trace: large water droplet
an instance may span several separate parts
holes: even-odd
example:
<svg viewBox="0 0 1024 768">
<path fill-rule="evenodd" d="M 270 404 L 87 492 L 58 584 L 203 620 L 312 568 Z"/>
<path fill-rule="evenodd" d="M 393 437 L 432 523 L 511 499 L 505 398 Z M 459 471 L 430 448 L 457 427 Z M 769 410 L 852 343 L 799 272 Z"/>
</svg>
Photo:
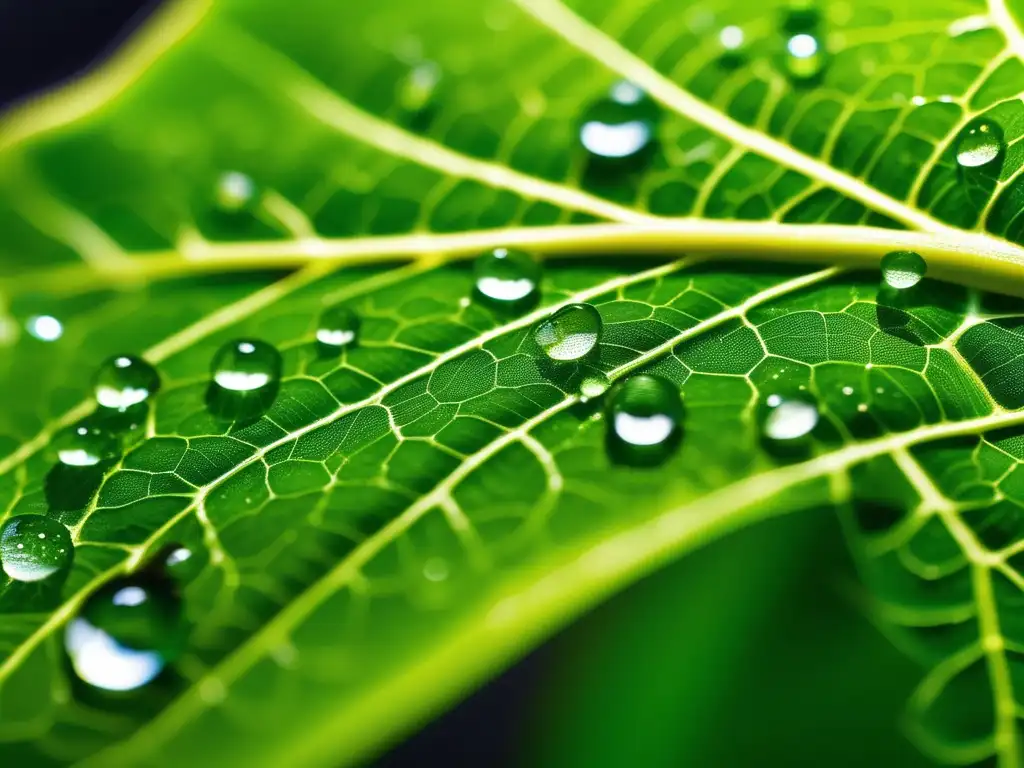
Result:
<svg viewBox="0 0 1024 768">
<path fill-rule="evenodd" d="M 116 436 L 100 425 L 88 422 L 81 422 L 57 434 L 53 444 L 58 460 L 67 467 L 92 467 L 102 462 L 116 458 L 120 451 L 120 444 Z"/>
<path fill-rule="evenodd" d="M 647 374 L 640 374 L 631 377 L 617 386 L 611 395 L 608 406 L 609 447 L 613 460 L 630 465 L 645 466 L 661 463 L 675 450 L 682 433 L 683 407 L 680 393 L 673 383 L 659 376 Z"/>
<path fill-rule="evenodd" d="M 593 351 L 599 342 L 602 330 L 602 323 L 600 315 L 596 308 L 587 304 L 571 304 L 558 310 L 535 327 L 533 335 L 536 342 L 547 357 L 553 361 L 562 362 L 579 360 Z"/>
<path fill-rule="evenodd" d="M 146 361 L 139 357 L 128 355 L 120 355 L 109 359 L 102 364 L 95 379 L 95 394 L 97 402 L 104 407 L 122 411 L 145 401 L 159 390 L 160 378 L 156 369 Z"/>
<path fill-rule="evenodd" d="M 811 80 L 820 75 L 824 68 L 825 60 L 825 54 L 820 37 L 809 32 L 801 32 L 791 36 L 786 40 L 783 58 L 784 68 L 791 78 L 802 81 Z"/>
<path fill-rule="evenodd" d="M 28 582 L 40 581 L 70 566 L 75 550 L 68 529 L 58 521 L 41 515 L 27 514 L 10 517 L 0 528 L 0 563 L 6 575 L 17 581 Z"/>
<path fill-rule="evenodd" d="M 79 613 L 67 626 L 65 633 L 65 646 L 75 672 L 85 682 L 96 687 L 113 691 L 126 691 L 138 688 L 153 680 L 165 667 L 179 656 L 184 646 L 187 629 L 179 596 L 170 580 L 151 571 L 110 581 L 88 598 Z"/>
<path fill-rule="evenodd" d="M 792 445 L 809 435 L 816 427 L 820 418 L 817 405 L 809 394 L 784 396 L 779 394 L 769 394 L 762 402 L 760 415 L 762 434 L 765 440 L 780 445 Z"/>
<path fill-rule="evenodd" d="M 274 385 L 279 381 L 281 370 L 281 356 L 275 347 L 263 341 L 251 339 L 242 339 L 226 343 L 216 354 L 212 366 L 213 381 L 221 388 L 233 392 L 254 392 Z"/>
<path fill-rule="evenodd" d="M 1002 128 L 995 122 L 985 119 L 981 119 L 973 122 L 964 128 L 957 138 L 956 143 L 956 156 L 958 164 L 965 168 L 978 168 L 995 162 L 1005 150 L 1005 143 Z"/>
<path fill-rule="evenodd" d="M 503 248 L 496 248 L 479 256 L 474 265 L 475 288 L 480 295 L 498 304 L 507 305 L 523 302 L 535 296 L 538 288 L 541 276 L 541 267 L 531 255 L 522 250 Z"/>
<path fill-rule="evenodd" d="M 347 346 L 351 345 L 357 340 L 360 324 L 360 320 L 357 314 L 345 305 L 336 305 L 325 310 L 321 315 L 316 334 L 317 341 L 322 345 L 324 351 L 336 352 Z"/>
<path fill-rule="evenodd" d="M 611 88 L 608 96 L 594 103 L 584 115 L 579 132 L 580 141 L 586 150 L 597 159 L 620 160 L 639 157 L 654 146 L 655 138 L 655 128 L 659 112 L 658 107 L 641 88 L 627 81 L 620 81 Z"/>
<path fill-rule="evenodd" d="M 256 185 L 252 178 L 242 172 L 232 171 L 221 175 L 217 181 L 214 196 L 215 203 L 219 209 L 227 213 L 238 213 L 252 207 L 256 201 L 257 195 Z"/>
<path fill-rule="evenodd" d="M 29 334 L 39 340 L 48 342 L 60 339 L 63 334 L 63 324 L 56 318 L 49 315 L 31 316 L 26 323 L 26 328 Z"/>
<path fill-rule="evenodd" d="M 891 288 L 898 290 L 905 290 L 918 284 L 925 275 L 927 266 L 925 260 L 918 253 L 911 251 L 895 251 L 887 254 L 881 259 L 881 270 L 884 281 Z"/>
</svg>

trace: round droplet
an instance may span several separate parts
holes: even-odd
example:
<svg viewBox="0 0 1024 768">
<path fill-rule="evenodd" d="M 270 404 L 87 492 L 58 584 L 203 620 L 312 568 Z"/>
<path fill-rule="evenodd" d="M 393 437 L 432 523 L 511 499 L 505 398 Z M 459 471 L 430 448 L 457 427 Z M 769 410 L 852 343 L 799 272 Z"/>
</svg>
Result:
<svg viewBox="0 0 1024 768">
<path fill-rule="evenodd" d="M 344 347 L 351 345 L 357 340 L 360 324 L 360 319 L 354 311 L 343 305 L 337 305 L 327 309 L 322 313 L 316 333 L 317 341 L 326 348 L 330 350 L 339 350 Z"/>
<path fill-rule="evenodd" d="M 192 558 L 192 554 L 191 550 L 183 546 L 178 546 L 169 551 L 165 559 L 165 563 L 170 569 L 184 564 Z"/>
<path fill-rule="evenodd" d="M 644 466 L 662 462 L 675 450 L 682 433 L 683 407 L 680 393 L 674 384 L 658 375 L 640 374 L 631 377 L 616 387 L 610 398 L 608 406 L 609 445 L 613 459 L 622 463 Z"/>
<path fill-rule="evenodd" d="M 819 414 L 817 405 L 808 393 L 800 396 L 785 396 L 778 394 L 771 394 L 764 398 L 761 417 L 762 434 L 767 440 L 785 443 L 798 440 L 810 434 L 818 424 Z"/>
<path fill-rule="evenodd" d="M 251 207 L 256 200 L 256 186 L 252 178 L 242 172 L 233 171 L 222 174 L 218 179 L 215 190 L 215 204 L 223 211 L 229 213 L 238 213 Z"/>
<path fill-rule="evenodd" d="M 1003 132 L 1000 126 L 992 121 L 983 119 L 975 121 L 963 129 L 956 141 L 956 158 L 959 165 L 965 168 L 976 168 L 987 165 L 995 161 L 1005 150 L 1005 144 Z"/>
<path fill-rule="evenodd" d="M 786 40 L 784 57 L 783 57 L 785 68 L 790 77 L 797 80 L 809 80 L 818 76 L 823 71 L 825 60 L 825 54 L 819 37 L 806 31 L 791 36 Z"/>
<path fill-rule="evenodd" d="M 620 81 L 611 88 L 608 96 L 596 102 L 586 111 L 580 125 L 579 138 L 584 148 L 595 158 L 618 160 L 638 157 L 653 147 L 655 140 L 655 128 L 659 113 L 658 107 L 641 88 L 628 81 Z"/>
<path fill-rule="evenodd" d="M 885 255 L 881 261 L 882 276 L 886 284 L 891 288 L 898 290 L 905 290 L 918 284 L 925 275 L 927 266 L 925 260 L 918 253 L 911 251 L 894 251 Z"/>
<path fill-rule="evenodd" d="M 533 257 L 525 251 L 503 248 L 496 248 L 479 256 L 474 265 L 475 287 L 480 295 L 499 304 L 511 304 L 524 301 L 536 295 L 541 277 L 541 267 Z"/>
<path fill-rule="evenodd" d="M 70 533 L 64 525 L 57 521 L 42 515 L 26 514 L 9 518 L 0 529 L 0 563 L 7 576 L 20 582 L 33 582 L 42 580 L 69 567 L 73 557 L 74 549 Z"/>
<path fill-rule="evenodd" d="M 418 112 L 426 108 L 433 98 L 441 78 L 441 68 L 433 61 L 421 61 L 413 66 L 397 88 L 396 99 L 399 107 L 407 112 Z"/>
<path fill-rule="evenodd" d="M 587 304 L 571 304 L 560 309 L 538 324 L 534 330 L 534 339 L 546 356 L 553 361 L 562 362 L 579 360 L 593 351 L 597 345 L 602 331 L 602 323 L 600 315 L 596 308 Z"/>
<path fill-rule="evenodd" d="M 86 683 L 105 690 L 126 691 L 141 687 L 155 678 L 167 664 L 178 658 L 184 646 L 187 629 L 180 600 L 172 581 L 164 577 L 148 572 L 109 582 L 88 598 L 79 613 L 67 626 L 65 633 L 65 646 L 75 672 Z"/>
<path fill-rule="evenodd" d="M 145 401 L 159 390 L 160 380 L 158 372 L 151 364 L 139 357 L 128 355 L 119 355 L 108 360 L 101 365 L 95 380 L 95 394 L 97 402 L 104 407 L 121 411 Z"/>
<path fill-rule="evenodd" d="M 226 343 L 215 355 L 212 366 L 213 381 L 222 389 L 238 393 L 259 391 L 277 384 L 281 373 L 281 356 L 275 347 L 263 341 L 251 339 L 242 339 Z"/>
<path fill-rule="evenodd" d="M 92 467 L 102 462 L 116 458 L 120 451 L 120 443 L 115 435 L 97 424 L 81 422 L 57 434 L 54 440 L 54 446 L 58 460 L 63 464 L 70 467 Z"/>
<path fill-rule="evenodd" d="M 745 42 L 745 34 L 742 28 L 734 25 L 723 27 L 719 33 L 719 42 L 724 54 L 734 56 L 738 55 L 743 49 Z"/>
<path fill-rule="evenodd" d="M 579 389 L 581 400 L 585 402 L 600 396 L 604 394 L 608 389 L 610 385 L 609 379 L 603 373 L 595 373 L 584 376 L 580 382 Z"/>
<path fill-rule="evenodd" d="M 63 324 L 56 318 L 49 315 L 34 316 L 29 318 L 26 324 L 26 328 L 29 334 L 38 340 L 49 342 L 59 340 L 63 334 Z"/>
</svg>

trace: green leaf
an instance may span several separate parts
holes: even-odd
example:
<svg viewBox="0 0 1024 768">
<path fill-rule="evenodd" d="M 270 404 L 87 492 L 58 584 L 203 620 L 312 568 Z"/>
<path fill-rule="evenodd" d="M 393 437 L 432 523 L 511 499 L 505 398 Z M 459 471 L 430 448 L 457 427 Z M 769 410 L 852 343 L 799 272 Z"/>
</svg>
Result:
<svg viewBox="0 0 1024 768">
<path fill-rule="evenodd" d="M 0 583 L 0 755 L 11 765 L 348 765 L 378 751 L 604 597 L 673 558 L 766 518 L 797 512 L 841 515 L 865 579 L 865 610 L 928 671 L 909 699 L 910 731 L 928 753 L 945 762 L 1018 765 L 1024 630 L 1020 618 L 1023 312 L 1021 207 L 1024 115 L 1019 95 L 1024 44 L 1016 6 L 967 2 L 709 3 L 538 0 L 352 3 L 331 0 L 194 0 L 169 6 L 109 65 L 63 92 L 10 114 L 0 132 L 4 317 L 0 479 L 4 516 L 45 513 L 71 528 L 76 559 L 63 580 Z M 63 653 L 65 627 L 103 584 L 152 565 L 172 544 L 193 553 L 178 569 L 190 633 L 185 654 L 151 684 L 133 693 L 105 694 L 76 679 Z M 660 466 L 633 467 L 609 450 L 603 398 L 583 402 L 577 388 L 586 374 L 618 382 L 640 371 L 663 376 L 681 390 L 685 410 L 680 447 Z M 92 381 L 101 362 L 115 354 L 144 355 L 163 378 L 152 403 L 119 420 L 124 454 L 86 469 L 55 466 L 57 436 L 94 412 Z M 211 361 L 226 342 L 261 339 L 281 350 L 283 376 L 270 410 L 226 413 L 208 398 Z M 497 308 L 477 297 L 467 259 L 494 247 L 529 248 L 545 260 L 540 295 L 533 305 Z M 584 301 L 598 308 L 604 331 L 593 358 L 567 369 L 542 362 L 530 329 L 558 308 Z M 815 397 L 821 415 L 806 451 L 767 451 L 760 423 L 769 394 Z M 579 141 L 583 121 L 619 121 L 642 146 L 620 161 L 589 157 Z M 927 279 L 900 294 L 879 286 L 879 259 L 890 250 L 914 250 L 927 260 Z M 358 343 L 327 357 L 315 339 L 321 312 L 342 303 L 361 319 Z M 607 93 L 626 78 L 658 102 L 608 108 Z"/>
</svg>

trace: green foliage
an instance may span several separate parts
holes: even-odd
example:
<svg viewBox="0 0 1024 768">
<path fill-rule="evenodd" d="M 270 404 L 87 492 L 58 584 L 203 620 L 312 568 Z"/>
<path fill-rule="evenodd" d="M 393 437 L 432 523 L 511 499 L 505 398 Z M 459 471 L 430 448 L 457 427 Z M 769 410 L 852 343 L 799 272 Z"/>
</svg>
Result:
<svg viewBox="0 0 1024 768">
<path fill-rule="evenodd" d="M 946 762 L 1019 765 L 1024 633 L 1021 621 L 1024 385 L 1021 227 L 1024 33 L 1005 2 L 748 3 L 600 0 L 337 1 L 195 0 L 174 5 L 98 76 L 9 117 L 0 136 L 4 372 L 0 418 L 0 519 L 41 513 L 68 526 L 76 549 L 69 570 L 37 582 L 0 581 L 0 756 L 4 765 L 343 765 L 376 752 L 598 601 L 672 558 L 773 515 L 840 515 L 864 579 L 866 611 L 926 671 L 909 697 L 909 730 L 926 753 Z M 64 656 L 64 628 L 93 597 L 165 564 L 182 597 L 190 639 L 163 674 L 140 690 L 113 695 L 78 681 Z M 477 280 L 507 274 L 504 262 L 475 271 L 463 259 L 504 247 L 533 250 L 544 260 L 538 291 L 498 302 Z M 642 463 L 611 449 L 609 416 L 669 413 L 682 426 Z M 158 368 L 160 384 L 134 359 L 126 409 L 95 406 L 95 382 L 104 360 L 139 354 Z M 779 446 L 763 423 L 783 398 L 817 406 L 818 422 L 798 445 Z M 910 248 L 927 258 L 927 278 L 901 291 L 879 280 L 883 255 Z M 551 354 L 581 328 L 598 340 L 585 355 Z M 100 375 L 109 401 L 129 375 L 106 365 Z M 177 597 L 164 594 L 162 620 L 177 628 Z M 634 393 L 619 384 L 633 373 L 654 374 Z M 142 630 L 105 603 L 127 636 Z M 516 274 L 537 278 L 529 259 L 515 262 Z M 681 414 L 666 381 L 683 394 Z"/>
</svg>

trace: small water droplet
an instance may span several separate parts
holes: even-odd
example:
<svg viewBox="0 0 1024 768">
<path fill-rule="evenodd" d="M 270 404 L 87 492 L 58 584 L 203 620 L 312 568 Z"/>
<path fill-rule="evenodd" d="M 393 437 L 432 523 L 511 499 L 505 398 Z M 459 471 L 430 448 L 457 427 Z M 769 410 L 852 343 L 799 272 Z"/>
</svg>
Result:
<svg viewBox="0 0 1024 768">
<path fill-rule="evenodd" d="M 910 288 L 918 284 L 926 273 L 927 265 L 923 257 L 912 251 L 893 251 L 885 255 L 881 261 L 881 270 L 884 281 L 891 289 L 902 290 Z"/>
<path fill-rule="evenodd" d="M 321 315 L 316 333 L 316 339 L 321 344 L 324 351 L 336 352 L 347 346 L 352 345 L 357 339 L 360 326 L 360 319 L 354 311 L 345 305 L 336 305 L 325 310 Z"/>
<path fill-rule="evenodd" d="M 75 551 L 69 531 L 62 523 L 42 515 L 26 514 L 9 518 L 0 529 L 0 563 L 6 575 L 17 581 L 32 582 L 43 580 L 60 571 L 65 570 L 70 566 Z"/>
<path fill-rule="evenodd" d="M 580 383 L 579 388 L 581 399 L 585 402 L 600 396 L 604 394 L 610 386 L 610 382 L 607 376 L 602 373 L 595 373 L 584 376 Z"/>
<path fill-rule="evenodd" d="M 959 165 L 965 168 L 977 168 L 995 162 L 1005 150 L 1005 143 L 1002 128 L 995 122 L 985 119 L 979 119 L 966 126 L 957 137 L 956 144 L 956 158 Z"/>
<path fill-rule="evenodd" d="M 433 582 L 440 582 L 446 580 L 449 575 L 449 567 L 447 561 L 442 558 L 434 557 L 429 559 L 424 563 L 423 570 L 423 574 L 426 579 Z"/>
<path fill-rule="evenodd" d="M 192 556 L 192 551 L 185 547 L 176 547 L 170 551 L 165 559 L 165 564 L 169 567 L 173 567 L 186 563 Z"/>
<path fill-rule="evenodd" d="M 120 451 L 120 443 L 115 435 L 97 424 L 86 422 L 81 422 L 64 430 L 55 437 L 53 445 L 58 459 L 61 463 L 69 467 L 92 467 L 102 462 L 116 458 Z"/>
<path fill-rule="evenodd" d="M 655 140 L 655 128 L 660 110 L 645 92 L 633 83 L 621 80 L 610 89 L 608 96 L 592 104 L 585 113 L 580 125 L 579 138 L 584 148 L 595 158 L 617 160 L 636 158 L 653 148 Z"/>
<path fill-rule="evenodd" d="M 817 425 L 819 418 L 819 412 L 816 403 L 807 395 L 796 397 L 773 394 L 765 398 L 761 422 L 763 434 L 766 439 L 774 441 L 792 441 L 809 435 Z"/>
<path fill-rule="evenodd" d="M 130 355 L 121 355 L 110 358 L 99 367 L 95 381 L 95 394 L 97 402 L 103 407 L 122 411 L 130 407 L 144 402 L 159 390 L 160 378 L 156 369 L 149 363 L 141 358 Z"/>
<path fill-rule="evenodd" d="M 213 381 L 221 388 L 234 392 L 251 392 L 264 389 L 275 384 L 280 379 L 281 365 L 281 356 L 275 347 L 263 341 L 251 339 L 242 339 L 226 343 L 215 355 L 212 366 Z"/>
<path fill-rule="evenodd" d="M 479 295 L 498 304 L 511 305 L 526 301 L 536 296 L 541 276 L 541 267 L 530 254 L 522 250 L 503 248 L 496 248 L 480 255 L 474 264 L 475 288 Z"/>
<path fill-rule="evenodd" d="M 683 407 L 680 393 L 674 384 L 663 377 L 647 374 L 640 374 L 631 377 L 617 386 L 611 395 L 608 406 L 609 448 L 613 461 L 638 466 L 647 466 L 661 463 L 675 450 L 682 433 Z"/>
<path fill-rule="evenodd" d="M 553 361 L 562 362 L 579 360 L 593 351 L 599 342 L 602 330 L 602 323 L 600 315 L 596 308 L 588 304 L 572 304 L 559 309 L 535 327 L 533 335 L 536 342 L 547 357 Z"/>
<path fill-rule="evenodd" d="M 724 51 L 734 53 L 741 49 L 745 41 L 745 36 L 742 28 L 732 25 L 723 28 L 719 34 L 719 41 Z"/>
<path fill-rule="evenodd" d="M 109 582 L 88 598 L 77 615 L 67 626 L 65 633 L 65 646 L 76 674 L 86 683 L 105 690 L 118 691 L 134 690 L 153 680 L 165 667 L 179 656 L 184 646 L 187 630 L 180 598 L 172 582 L 150 571 Z"/>
<path fill-rule="evenodd" d="M 30 335 L 42 341 L 51 342 L 60 339 L 63 334 L 63 324 L 56 318 L 49 315 L 41 315 L 28 318 L 26 325 L 26 329 Z"/>
<path fill-rule="evenodd" d="M 227 213 L 237 213 L 249 209 L 255 203 L 257 195 L 256 185 L 252 178 L 242 172 L 232 171 L 221 175 L 217 181 L 215 192 L 215 202 L 218 208 Z"/>
<path fill-rule="evenodd" d="M 825 56 L 821 40 L 814 34 L 807 32 L 800 32 L 789 37 L 786 41 L 783 60 L 785 69 L 791 78 L 802 81 L 811 80 L 820 75 L 824 68 Z"/>
<path fill-rule="evenodd" d="M 441 69 L 434 61 L 421 61 L 411 67 L 407 75 L 399 84 L 396 95 L 396 99 L 400 108 L 407 112 L 419 112 L 426 108 L 433 98 L 441 78 Z"/>
</svg>

